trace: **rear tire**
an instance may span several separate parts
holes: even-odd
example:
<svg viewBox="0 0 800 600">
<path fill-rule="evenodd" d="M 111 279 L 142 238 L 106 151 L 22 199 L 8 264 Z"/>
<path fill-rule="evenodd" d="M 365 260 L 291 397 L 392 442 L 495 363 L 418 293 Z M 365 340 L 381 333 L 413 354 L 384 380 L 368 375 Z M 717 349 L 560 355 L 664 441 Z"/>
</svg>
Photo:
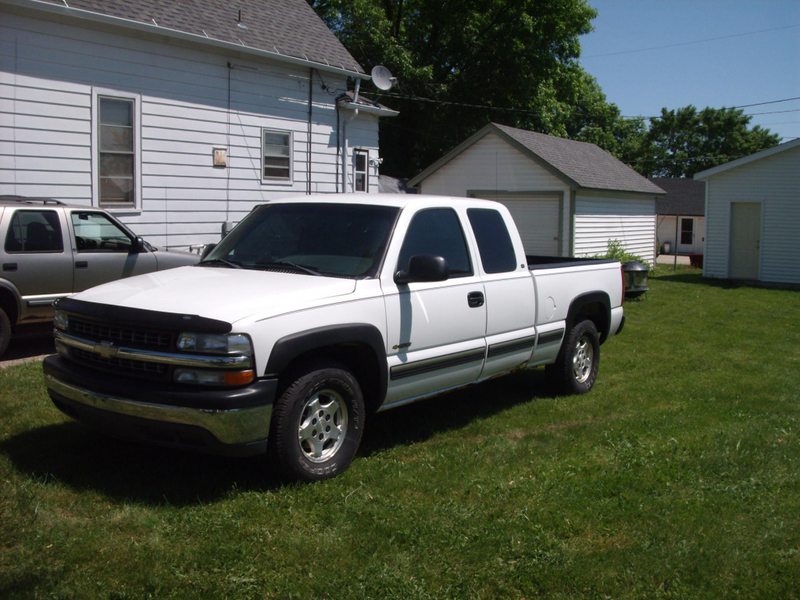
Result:
<svg viewBox="0 0 800 600">
<path fill-rule="evenodd" d="M 270 459 L 275 460 L 285 478 L 309 482 L 331 478 L 346 470 L 355 456 L 361 440 L 365 415 L 363 396 L 357 380 L 344 366 L 331 361 L 321 361 L 309 365 L 295 374 L 293 381 L 276 402 L 273 409 L 271 430 L 269 439 Z"/>
<path fill-rule="evenodd" d="M 0 306 L 0 356 L 3 355 L 9 344 L 12 334 L 10 321 L 4 309 Z"/>
<path fill-rule="evenodd" d="M 582 394 L 591 390 L 595 382 L 599 367 L 600 352 L 599 336 L 593 321 L 585 320 L 576 324 L 565 341 L 554 364 L 547 366 L 547 375 L 559 392 L 566 394 Z"/>
</svg>

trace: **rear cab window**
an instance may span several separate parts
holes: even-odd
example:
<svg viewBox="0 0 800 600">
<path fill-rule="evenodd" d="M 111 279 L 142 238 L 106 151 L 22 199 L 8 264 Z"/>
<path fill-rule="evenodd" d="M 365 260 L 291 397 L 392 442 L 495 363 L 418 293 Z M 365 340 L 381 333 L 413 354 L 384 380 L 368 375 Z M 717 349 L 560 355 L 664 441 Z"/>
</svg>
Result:
<svg viewBox="0 0 800 600">
<path fill-rule="evenodd" d="M 477 242 L 484 272 L 488 274 L 494 274 L 516 271 L 517 262 L 513 244 L 503 217 L 499 211 L 493 209 L 471 208 L 466 211 Z"/>
</svg>

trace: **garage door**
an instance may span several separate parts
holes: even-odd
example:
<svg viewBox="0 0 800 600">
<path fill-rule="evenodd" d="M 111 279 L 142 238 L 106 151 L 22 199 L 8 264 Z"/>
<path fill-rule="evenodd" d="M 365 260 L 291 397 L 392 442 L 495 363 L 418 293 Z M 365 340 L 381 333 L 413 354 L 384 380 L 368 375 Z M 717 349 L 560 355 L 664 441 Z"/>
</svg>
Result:
<svg viewBox="0 0 800 600">
<path fill-rule="evenodd" d="M 548 256 L 558 256 L 560 244 L 559 235 L 559 217 L 560 199 L 556 197 L 535 197 L 505 196 L 501 195 L 493 198 L 507 207 L 511 214 L 520 232 L 526 254 Z"/>
</svg>

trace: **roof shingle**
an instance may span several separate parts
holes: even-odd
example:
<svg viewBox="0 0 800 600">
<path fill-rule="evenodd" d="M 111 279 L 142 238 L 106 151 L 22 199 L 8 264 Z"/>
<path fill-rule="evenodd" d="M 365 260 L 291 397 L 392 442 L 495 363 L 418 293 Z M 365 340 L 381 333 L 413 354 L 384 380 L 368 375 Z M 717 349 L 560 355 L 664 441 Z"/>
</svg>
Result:
<svg viewBox="0 0 800 600">
<path fill-rule="evenodd" d="M 174 0 L 170 2 L 154 0 L 68 0 L 69 8 L 127 20 L 218 40 L 359 73 L 365 72 L 305 0 L 238 0 L 234 3 L 216 0 Z M 64 7 L 62 0 L 44 0 L 45 2 Z M 240 10 L 241 14 L 241 27 L 238 20 Z"/>
</svg>

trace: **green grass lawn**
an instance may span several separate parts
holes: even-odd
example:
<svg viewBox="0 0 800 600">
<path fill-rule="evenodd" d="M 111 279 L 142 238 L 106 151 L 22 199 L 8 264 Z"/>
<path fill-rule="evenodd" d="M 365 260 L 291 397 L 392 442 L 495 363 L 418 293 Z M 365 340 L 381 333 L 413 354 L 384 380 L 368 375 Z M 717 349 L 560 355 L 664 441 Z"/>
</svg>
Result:
<svg viewBox="0 0 800 600">
<path fill-rule="evenodd" d="M 320 484 L 284 486 L 266 475 L 260 459 L 227 459 L 188 454 L 114 441 L 87 431 L 58 412 L 47 399 L 38 362 L 0 371 L 0 598 L 109 599 L 148 598 L 458 599 L 521 598 L 800 598 L 800 324 L 800 292 L 714 285 L 692 270 L 652 273 L 646 299 L 627 303 L 625 333 L 603 346 L 600 372 L 594 391 L 581 397 L 556 397 L 548 389 L 542 369 L 519 373 L 437 399 L 376 415 L 367 426 L 361 451 L 347 473 Z"/>
</svg>

